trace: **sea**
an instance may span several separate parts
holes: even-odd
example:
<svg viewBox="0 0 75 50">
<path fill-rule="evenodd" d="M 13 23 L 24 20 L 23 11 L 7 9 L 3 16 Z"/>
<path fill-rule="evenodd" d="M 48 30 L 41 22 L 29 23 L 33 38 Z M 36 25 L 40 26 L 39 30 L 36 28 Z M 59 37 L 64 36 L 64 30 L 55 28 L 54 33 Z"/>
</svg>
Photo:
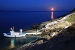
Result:
<svg viewBox="0 0 75 50">
<path fill-rule="evenodd" d="M 26 30 L 31 29 L 31 26 L 38 24 L 41 24 L 42 22 L 49 21 L 51 18 L 52 12 L 50 11 L 25 11 L 27 12 L 23 11 L 19 12 L 13 11 L 7 11 L 9 12 L 5 11 L 6 12 L 0 12 L 0 50 L 9 50 L 13 48 L 17 48 L 18 47 L 29 42 L 33 41 L 38 38 L 40 38 L 36 36 L 32 36 L 17 38 L 5 38 L 3 35 L 3 33 L 9 33 L 10 29 L 10 28 L 14 26 L 14 30 L 17 31 L 19 31 L 19 29 L 23 29 L 23 31 Z M 63 15 L 69 13 L 69 11 L 54 11 L 53 13 L 54 19 L 58 18 L 58 17 Z M 14 50 L 15 49 L 13 49 L 13 50 Z"/>
</svg>

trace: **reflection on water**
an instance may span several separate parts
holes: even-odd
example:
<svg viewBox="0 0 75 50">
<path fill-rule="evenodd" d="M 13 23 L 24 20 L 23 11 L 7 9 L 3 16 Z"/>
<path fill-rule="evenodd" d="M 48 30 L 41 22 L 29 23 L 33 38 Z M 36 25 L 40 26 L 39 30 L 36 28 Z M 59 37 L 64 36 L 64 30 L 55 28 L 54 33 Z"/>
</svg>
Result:
<svg viewBox="0 0 75 50">
<path fill-rule="evenodd" d="M 8 38 L 0 39 L 0 50 L 10 50 L 10 49 L 14 50 L 14 49 L 23 45 L 29 42 L 36 40 L 36 39 L 40 37 L 38 36 L 27 36 L 27 37 L 15 38 Z"/>
<path fill-rule="evenodd" d="M 15 47 L 15 44 L 13 39 L 12 39 L 10 44 L 9 47 L 11 49 Z"/>
<path fill-rule="evenodd" d="M 54 19 L 54 12 L 52 10 L 51 15 L 51 20 Z"/>
</svg>

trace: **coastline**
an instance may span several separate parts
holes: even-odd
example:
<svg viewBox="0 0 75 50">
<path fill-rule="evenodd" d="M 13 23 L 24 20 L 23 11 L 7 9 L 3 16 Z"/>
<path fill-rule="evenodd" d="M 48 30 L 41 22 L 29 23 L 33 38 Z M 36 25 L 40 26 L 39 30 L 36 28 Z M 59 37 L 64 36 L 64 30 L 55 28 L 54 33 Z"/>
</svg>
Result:
<svg viewBox="0 0 75 50">
<path fill-rule="evenodd" d="M 75 14 L 74 10 L 68 13 L 68 14 L 63 15 L 61 17 L 59 16 L 59 18 L 53 20 L 53 21 L 46 21 L 46 22 L 43 22 L 41 24 L 39 24 L 39 29 L 42 28 L 42 34 L 41 34 L 41 38 L 37 39 L 35 41 L 22 45 L 20 48 L 17 48 L 17 50 L 29 50 L 32 49 L 35 50 L 36 47 L 39 47 L 40 48 L 42 45 L 44 48 L 41 48 L 45 50 L 48 49 L 49 46 L 45 47 L 46 45 L 50 45 L 50 48 L 55 45 L 56 42 L 55 41 L 57 41 L 58 42 L 59 40 L 56 39 L 56 37 L 61 37 L 57 35 L 61 35 L 62 33 L 65 32 L 65 30 L 67 30 L 72 25 L 72 23 L 68 22 L 65 19 L 66 19 L 74 14 Z M 31 32 L 33 31 L 34 32 L 34 30 L 31 30 Z M 44 28 L 43 26 L 45 26 Z M 56 40 L 54 40 L 55 38 Z M 55 43 L 53 44 L 53 43 Z M 52 28 L 52 29 L 51 29 Z M 35 29 L 36 30 L 36 29 Z M 43 35 L 43 36 L 42 36 Z M 62 37 L 62 36 L 61 36 Z M 44 46 L 45 45 L 45 46 Z M 38 50 L 39 50 L 39 49 Z"/>
<path fill-rule="evenodd" d="M 58 35 L 57 34 L 59 34 L 60 32 L 62 32 L 63 29 L 65 29 L 65 28 L 62 28 L 61 30 L 57 32 L 57 34 L 54 35 L 52 37 L 48 35 L 49 37 L 46 36 L 46 37 L 41 37 L 42 38 L 36 39 L 35 41 L 29 43 L 31 43 L 25 44 L 16 50 L 24 50 L 24 49 L 27 49 L 28 47 L 33 47 L 33 46 L 36 46 L 50 41 L 51 38 Z M 61 18 L 55 19 L 52 22 L 57 21 L 60 22 L 61 20 L 60 19 L 64 19 L 64 17 L 68 17 L 68 16 L 71 16 L 72 14 L 70 15 L 70 14 L 66 15 L 64 17 Z M 48 23 L 51 23 L 51 21 L 42 22 L 39 26 L 42 26 L 42 29 L 44 25 L 47 25 Z M 56 33 L 56 32 L 53 32 L 53 33 Z M 35 32 L 32 30 L 33 32 Z M 47 38 L 49 38 L 48 40 Z M 54 24 L 51 24 L 54 25 Z M 74 13 L 75 14 L 75 13 Z M 63 20 L 62 20 L 63 21 Z M 70 24 L 70 23 L 69 23 Z M 70 25 L 69 25 L 70 26 Z M 52 26 L 53 27 L 53 26 Z M 62 26 L 63 27 L 63 26 Z M 48 29 L 48 28 L 47 28 Z"/>
</svg>

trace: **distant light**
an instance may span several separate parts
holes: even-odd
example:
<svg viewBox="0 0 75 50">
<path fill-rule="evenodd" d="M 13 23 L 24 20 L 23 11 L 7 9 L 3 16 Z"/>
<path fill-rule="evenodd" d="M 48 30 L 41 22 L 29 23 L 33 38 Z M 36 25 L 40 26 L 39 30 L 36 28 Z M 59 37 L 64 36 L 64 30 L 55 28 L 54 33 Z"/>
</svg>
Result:
<svg viewBox="0 0 75 50">
<path fill-rule="evenodd" d="M 55 8 L 51 8 L 52 12 L 54 9 Z"/>
</svg>

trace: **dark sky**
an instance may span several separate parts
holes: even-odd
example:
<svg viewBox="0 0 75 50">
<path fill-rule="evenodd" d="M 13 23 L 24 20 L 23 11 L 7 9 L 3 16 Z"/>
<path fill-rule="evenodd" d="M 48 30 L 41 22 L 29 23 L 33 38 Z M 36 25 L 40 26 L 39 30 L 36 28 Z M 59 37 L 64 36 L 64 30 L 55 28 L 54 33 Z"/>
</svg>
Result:
<svg viewBox="0 0 75 50">
<path fill-rule="evenodd" d="M 58 11 L 62 10 L 66 10 L 69 11 L 73 9 L 74 7 L 75 9 L 75 0 L 0 0 L 0 10 L 15 10 L 28 11 L 50 11 L 51 6 L 52 7 L 57 11 L 60 10 Z"/>
</svg>

